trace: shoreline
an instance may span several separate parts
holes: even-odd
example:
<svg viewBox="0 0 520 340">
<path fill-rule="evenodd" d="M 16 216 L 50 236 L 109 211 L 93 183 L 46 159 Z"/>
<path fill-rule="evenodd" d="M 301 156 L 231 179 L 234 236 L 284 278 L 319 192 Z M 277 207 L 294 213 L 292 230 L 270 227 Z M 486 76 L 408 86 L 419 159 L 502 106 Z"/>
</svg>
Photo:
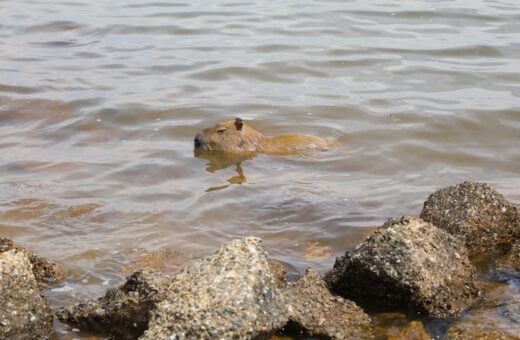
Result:
<svg viewBox="0 0 520 340">
<path fill-rule="evenodd" d="M 425 203 L 420 217 L 391 218 L 354 248 L 346 251 L 345 256 L 337 258 L 334 266 L 322 276 L 309 267 L 307 273 L 293 282 L 287 283 L 287 274 L 282 264 L 270 260 L 261 239 L 249 237 L 227 243 L 216 253 L 195 261 L 170 274 L 147 270 L 137 270 L 130 275 L 122 286 L 110 288 L 104 297 L 51 312 L 41 290 L 46 283 L 61 279 L 67 272 L 3 237 L 0 252 L 4 262 L 14 265 L 20 260 L 26 268 L 28 263 L 24 258 L 32 260 L 33 280 L 21 280 L 33 290 L 37 286 L 43 301 L 41 318 L 33 315 L 28 320 L 10 321 L 5 314 L 0 319 L 0 333 L 9 336 L 28 328 L 23 322 L 33 325 L 35 320 L 42 320 L 43 325 L 31 334 L 50 334 L 57 330 L 50 325 L 54 315 L 74 329 L 99 332 L 131 339 L 141 337 L 145 339 L 168 334 L 206 336 L 218 334 L 248 338 L 260 336 L 303 334 L 336 338 L 376 338 L 395 333 L 400 335 L 413 334 L 426 338 L 439 331 L 432 328 L 433 320 L 453 319 L 442 335 L 447 339 L 461 339 L 470 335 L 515 337 L 519 335 L 513 327 L 512 332 L 468 326 L 458 315 L 476 313 L 488 294 L 496 294 L 492 284 L 519 273 L 520 223 L 518 209 L 487 184 L 466 182 L 435 191 Z M 234 326 L 235 321 L 221 321 L 236 313 L 231 306 L 238 302 L 241 310 L 250 310 L 245 314 L 257 316 Z M 484 265 L 478 262 L 479 257 L 490 252 L 496 255 L 491 264 Z M 17 270 L 6 273 L 4 269 L 2 280 L 17 280 Z M 8 287 L 0 298 L 9 300 Z M 13 262 L 5 260 L 6 256 L 21 258 Z M 487 271 L 493 273 L 486 278 L 482 273 Z M 215 300 L 220 303 L 208 309 Z M 262 308 L 267 308 L 271 311 L 266 315 Z M 473 262 L 481 267 L 477 272 Z M 17 306 L 12 300 L 9 306 Z"/>
</svg>

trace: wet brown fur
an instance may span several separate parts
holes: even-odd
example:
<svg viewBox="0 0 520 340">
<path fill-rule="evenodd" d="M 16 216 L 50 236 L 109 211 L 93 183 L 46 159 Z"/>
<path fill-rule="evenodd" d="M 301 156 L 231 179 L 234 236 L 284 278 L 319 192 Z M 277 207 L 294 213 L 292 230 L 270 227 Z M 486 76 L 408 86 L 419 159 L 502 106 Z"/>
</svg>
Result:
<svg viewBox="0 0 520 340">
<path fill-rule="evenodd" d="M 239 118 L 218 123 L 213 127 L 205 129 L 195 136 L 195 149 L 201 151 L 241 152 L 260 153 L 279 155 L 293 154 L 325 149 L 331 146 L 332 141 L 315 136 L 303 134 L 291 134 L 275 136 L 267 136 L 254 129 L 246 124 Z"/>
</svg>

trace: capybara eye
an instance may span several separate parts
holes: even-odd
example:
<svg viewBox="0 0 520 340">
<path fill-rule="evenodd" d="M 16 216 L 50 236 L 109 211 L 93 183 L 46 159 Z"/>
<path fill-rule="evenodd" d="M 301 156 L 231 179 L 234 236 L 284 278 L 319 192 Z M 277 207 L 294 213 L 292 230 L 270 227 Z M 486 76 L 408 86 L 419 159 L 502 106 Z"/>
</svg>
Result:
<svg viewBox="0 0 520 340">
<path fill-rule="evenodd" d="M 217 130 L 217 133 L 221 134 L 226 131 L 226 128 L 221 128 Z"/>
</svg>

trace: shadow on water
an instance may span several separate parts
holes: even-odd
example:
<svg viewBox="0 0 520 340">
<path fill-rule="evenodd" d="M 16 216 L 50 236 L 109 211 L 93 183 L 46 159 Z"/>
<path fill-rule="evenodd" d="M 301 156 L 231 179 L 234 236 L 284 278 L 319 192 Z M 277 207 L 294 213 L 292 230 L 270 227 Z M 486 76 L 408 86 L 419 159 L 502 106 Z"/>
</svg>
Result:
<svg viewBox="0 0 520 340">
<path fill-rule="evenodd" d="M 236 174 L 228 179 L 227 180 L 228 184 L 210 187 L 205 191 L 208 192 L 225 189 L 234 184 L 240 185 L 246 182 L 247 180 L 242 167 L 242 162 L 253 159 L 256 155 L 256 153 L 237 153 L 213 152 L 194 150 L 194 157 L 207 160 L 206 166 L 206 170 L 211 173 L 234 166 Z"/>
</svg>

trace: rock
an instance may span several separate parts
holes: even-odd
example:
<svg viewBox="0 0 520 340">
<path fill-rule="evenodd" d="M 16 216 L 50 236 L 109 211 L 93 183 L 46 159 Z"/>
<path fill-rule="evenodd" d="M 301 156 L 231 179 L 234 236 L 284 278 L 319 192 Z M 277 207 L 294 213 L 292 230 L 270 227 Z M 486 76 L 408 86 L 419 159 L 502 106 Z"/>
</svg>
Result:
<svg viewBox="0 0 520 340">
<path fill-rule="evenodd" d="M 49 262 L 48 260 L 35 254 L 31 250 L 21 247 L 17 246 L 13 241 L 9 239 L 4 237 L 0 237 L 0 253 L 11 250 L 15 249 L 26 254 L 32 264 L 32 269 L 35 276 L 38 281 L 47 283 L 59 281 L 65 277 L 67 272 L 64 268 L 54 263 Z"/>
<path fill-rule="evenodd" d="M 423 323 L 417 320 L 409 321 L 405 314 L 396 312 L 392 313 L 381 313 L 375 317 L 375 339 L 400 340 L 430 340 L 432 337 L 425 331 Z"/>
<path fill-rule="evenodd" d="M 486 183 L 465 182 L 460 184 L 441 189 L 429 196 L 423 207 L 420 217 L 425 220 L 446 231 L 463 239 L 470 253 L 480 253 L 493 250 L 498 246 L 508 246 L 516 239 L 520 239 L 520 220 L 518 210 L 499 193 Z"/>
<path fill-rule="evenodd" d="M 476 302 L 479 294 L 475 281 L 475 269 L 469 261 L 466 250 L 462 242 L 444 231 L 416 217 L 403 217 L 399 219 L 389 219 L 382 228 L 378 229 L 353 250 L 348 252 L 342 258 L 337 258 L 333 269 L 327 273 L 325 278 L 331 288 L 344 297 L 349 298 L 361 304 L 391 308 L 408 306 L 413 311 L 423 315 L 438 318 L 443 318 L 454 315 Z"/>
<path fill-rule="evenodd" d="M 137 256 L 132 259 L 121 268 L 121 272 L 125 277 L 139 270 L 151 270 L 163 273 L 168 275 L 173 274 L 181 269 L 184 263 L 175 251 L 170 249 L 161 249 L 161 250 L 145 252 L 141 250 Z"/>
<path fill-rule="evenodd" d="M 288 315 L 284 297 L 278 290 L 276 281 L 269 268 L 266 251 L 261 240 L 252 236 L 239 240 L 235 240 L 221 247 L 217 253 L 191 264 L 179 272 L 170 286 L 166 300 L 158 304 L 157 309 L 153 312 L 149 327 L 142 339 L 163 339 L 203 338 L 207 339 L 230 338 L 250 339 L 257 337 L 267 336 L 285 325 L 288 319 Z"/>
<path fill-rule="evenodd" d="M 308 242 L 305 249 L 302 252 L 300 256 L 304 259 L 309 260 L 322 260 L 331 257 L 333 252 L 331 247 L 324 245 L 323 245 L 318 242 Z"/>
<path fill-rule="evenodd" d="M 353 302 L 331 294 L 323 278 L 315 271 L 311 269 L 307 269 L 306 274 L 297 281 L 291 284 L 288 288 L 285 294 L 289 305 L 289 323 L 288 328 L 301 330 L 302 332 L 312 336 L 323 337 L 334 339 L 372 339 L 374 336 L 370 317 L 359 307 Z"/>
<path fill-rule="evenodd" d="M 431 338 L 426 332 L 423 325 L 422 321 L 410 321 L 404 328 L 399 331 L 399 336 L 395 337 L 389 337 L 389 340 L 417 340 L 430 340 Z"/>
<path fill-rule="evenodd" d="M 397 312 L 386 312 L 374 315 L 374 321 L 375 335 L 377 339 L 386 339 L 392 336 L 399 336 L 402 329 L 407 325 L 409 321 L 407 315 L 403 313 Z"/>
<path fill-rule="evenodd" d="M 286 287 L 287 281 L 288 274 L 284 267 L 280 262 L 273 260 L 268 260 L 269 268 L 275 279 L 277 284 L 277 288 L 281 289 Z"/>
<path fill-rule="evenodd" d="M 110 334 L 122 339 L 135 339 L 144 333 L 148 326 L 151 311 L 155 308 L 157 303 L 165 299 L 166 295 L 166 288 L 170 281 L 159 273 L 149 270 L 134 272 L 121 287 L 108 290 L 105 296 L 96 300 L 63 309 L 56 314 L 60 321 L 71 324 L 83 329 L 93 330 Z"/>
<path fill-rule="evenodd" d="M 516 276 L 520 276 L 520 241 L 516 241 L 511 247 L 511 248 L 506 255 L 496 260 L 495 266 L 498 271 L 506 272 Z"/>
<path fill-rule="evenodd" d="M 32 266 L 26 253 L 16 249 L 0 252 L 0 339 L 42 339 L 47 338 L 52 330 L 53 320 L 52 312 L 47 302 L 44 298 L 33 273 Z"/>
</svg>

